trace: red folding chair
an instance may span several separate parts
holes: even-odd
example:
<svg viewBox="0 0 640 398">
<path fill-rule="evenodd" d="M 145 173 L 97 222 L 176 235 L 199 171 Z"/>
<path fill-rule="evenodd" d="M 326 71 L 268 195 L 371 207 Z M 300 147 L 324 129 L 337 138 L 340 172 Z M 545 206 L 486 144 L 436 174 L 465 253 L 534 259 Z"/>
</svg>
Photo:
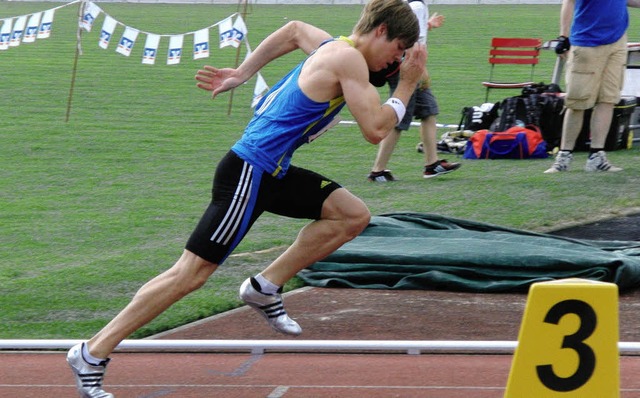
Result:
<svg viewBox="0 0 640 398">
<path fill-rule="evenodd" d="M 533 77 L 535 65 L 539 63 L 539 54 L 542 43 L 542 39 L 536 38 L 493 38 L 491 42 L 491 48 L 489 52 L 490 75 L 488 80 L 482 83 L 486 90 L 485 102 L 488 101 L 489 93 L 491 89 L 520 89 L 528 85 L 533 84 Z M 494 76 L 499 73 L 495 70 L 497 66 L 517 66 L 520 68 L 500 68 L 501 79 L 507 78 L 507 81 L 500 81 Z M 524 76 L 522 66 L 528 66 L 529 73 L 527 82 L 517 78 Z"/>
</svg>

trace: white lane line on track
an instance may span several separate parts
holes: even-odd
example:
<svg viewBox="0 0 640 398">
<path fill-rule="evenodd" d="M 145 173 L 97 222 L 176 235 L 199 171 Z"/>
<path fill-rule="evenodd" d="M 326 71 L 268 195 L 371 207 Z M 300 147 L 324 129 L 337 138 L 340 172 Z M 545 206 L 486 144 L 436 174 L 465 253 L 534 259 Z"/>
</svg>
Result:
<svg viewBox="0 0 640 398">
<path fill-rule="evenodd" d="M 286 393 L 289 389 L 289 387 L 287 386 L 278 386 L 266 397 L 269 398 L 282 398 Z"/>
</svg>

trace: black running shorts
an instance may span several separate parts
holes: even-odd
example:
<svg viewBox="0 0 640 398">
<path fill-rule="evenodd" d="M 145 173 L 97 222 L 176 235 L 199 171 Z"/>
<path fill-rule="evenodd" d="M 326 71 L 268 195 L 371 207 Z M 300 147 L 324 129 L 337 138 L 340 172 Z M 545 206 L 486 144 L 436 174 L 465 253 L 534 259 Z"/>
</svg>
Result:
<svg viewBox="0 0 640 398">
<path fill-rule="evenodd" d="M 241 241 L 257 218 L 265 211 L 292 218 L 320 220 L 323 203 L 330 194 L 341 186 L 335 182 L 316 173 L 299 167 L 291 166 L 283 177 L 278 179 L 251 165 L 237 156 L 233 151 L 229 151 L 218 165 L 213 179 L 212 200 L 186 244 L 186 249 L 215 264 L 221 264 Z"/>
</svg>

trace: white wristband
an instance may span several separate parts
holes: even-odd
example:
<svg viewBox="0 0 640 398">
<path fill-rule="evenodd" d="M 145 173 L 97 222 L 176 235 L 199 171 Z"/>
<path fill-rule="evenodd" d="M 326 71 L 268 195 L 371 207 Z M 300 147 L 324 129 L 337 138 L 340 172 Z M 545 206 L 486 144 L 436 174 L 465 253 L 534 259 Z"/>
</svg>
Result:
<svg viewBox="0 0 640 398">
<path fill-rule="evenodd" d="M 392 107 L 396 114 L 398 121 L 397 123 L 400 123 L 404 117 L 404 116 L 406 112 L 406 108 L 402 101 L 399 99 L 395 97 L 390 97 L 385 103 L 384 105 L 388 105 Z"/>
</svg>

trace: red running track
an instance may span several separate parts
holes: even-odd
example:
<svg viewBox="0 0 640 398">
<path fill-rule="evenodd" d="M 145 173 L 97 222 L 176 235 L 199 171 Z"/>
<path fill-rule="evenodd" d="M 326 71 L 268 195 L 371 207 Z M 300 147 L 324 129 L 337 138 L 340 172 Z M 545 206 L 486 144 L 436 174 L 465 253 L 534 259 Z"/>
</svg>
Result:
<svg viewBox="0 0 640 398">
<path fill-rule="evenodd" d="M 270 398 L 385 397 L 489 398 L 503 396 L 512 359 L 511 355 L 382 354 L 272 353 L 261 354 L 239 353 L 115 353 L 105 380 L 105 389 L 120 398 L 134 397 L 139 398 L 177 397 L 182 398 L 213 397 L 238 398 L 266 397 Z M 0 398 L 76 397 L 74 382 L 65 360 L 65 353 L 0 353 Z M 640 356 L 622 356 L 621 361 L 621 398 L 640 398 Z"/>
</svg>

